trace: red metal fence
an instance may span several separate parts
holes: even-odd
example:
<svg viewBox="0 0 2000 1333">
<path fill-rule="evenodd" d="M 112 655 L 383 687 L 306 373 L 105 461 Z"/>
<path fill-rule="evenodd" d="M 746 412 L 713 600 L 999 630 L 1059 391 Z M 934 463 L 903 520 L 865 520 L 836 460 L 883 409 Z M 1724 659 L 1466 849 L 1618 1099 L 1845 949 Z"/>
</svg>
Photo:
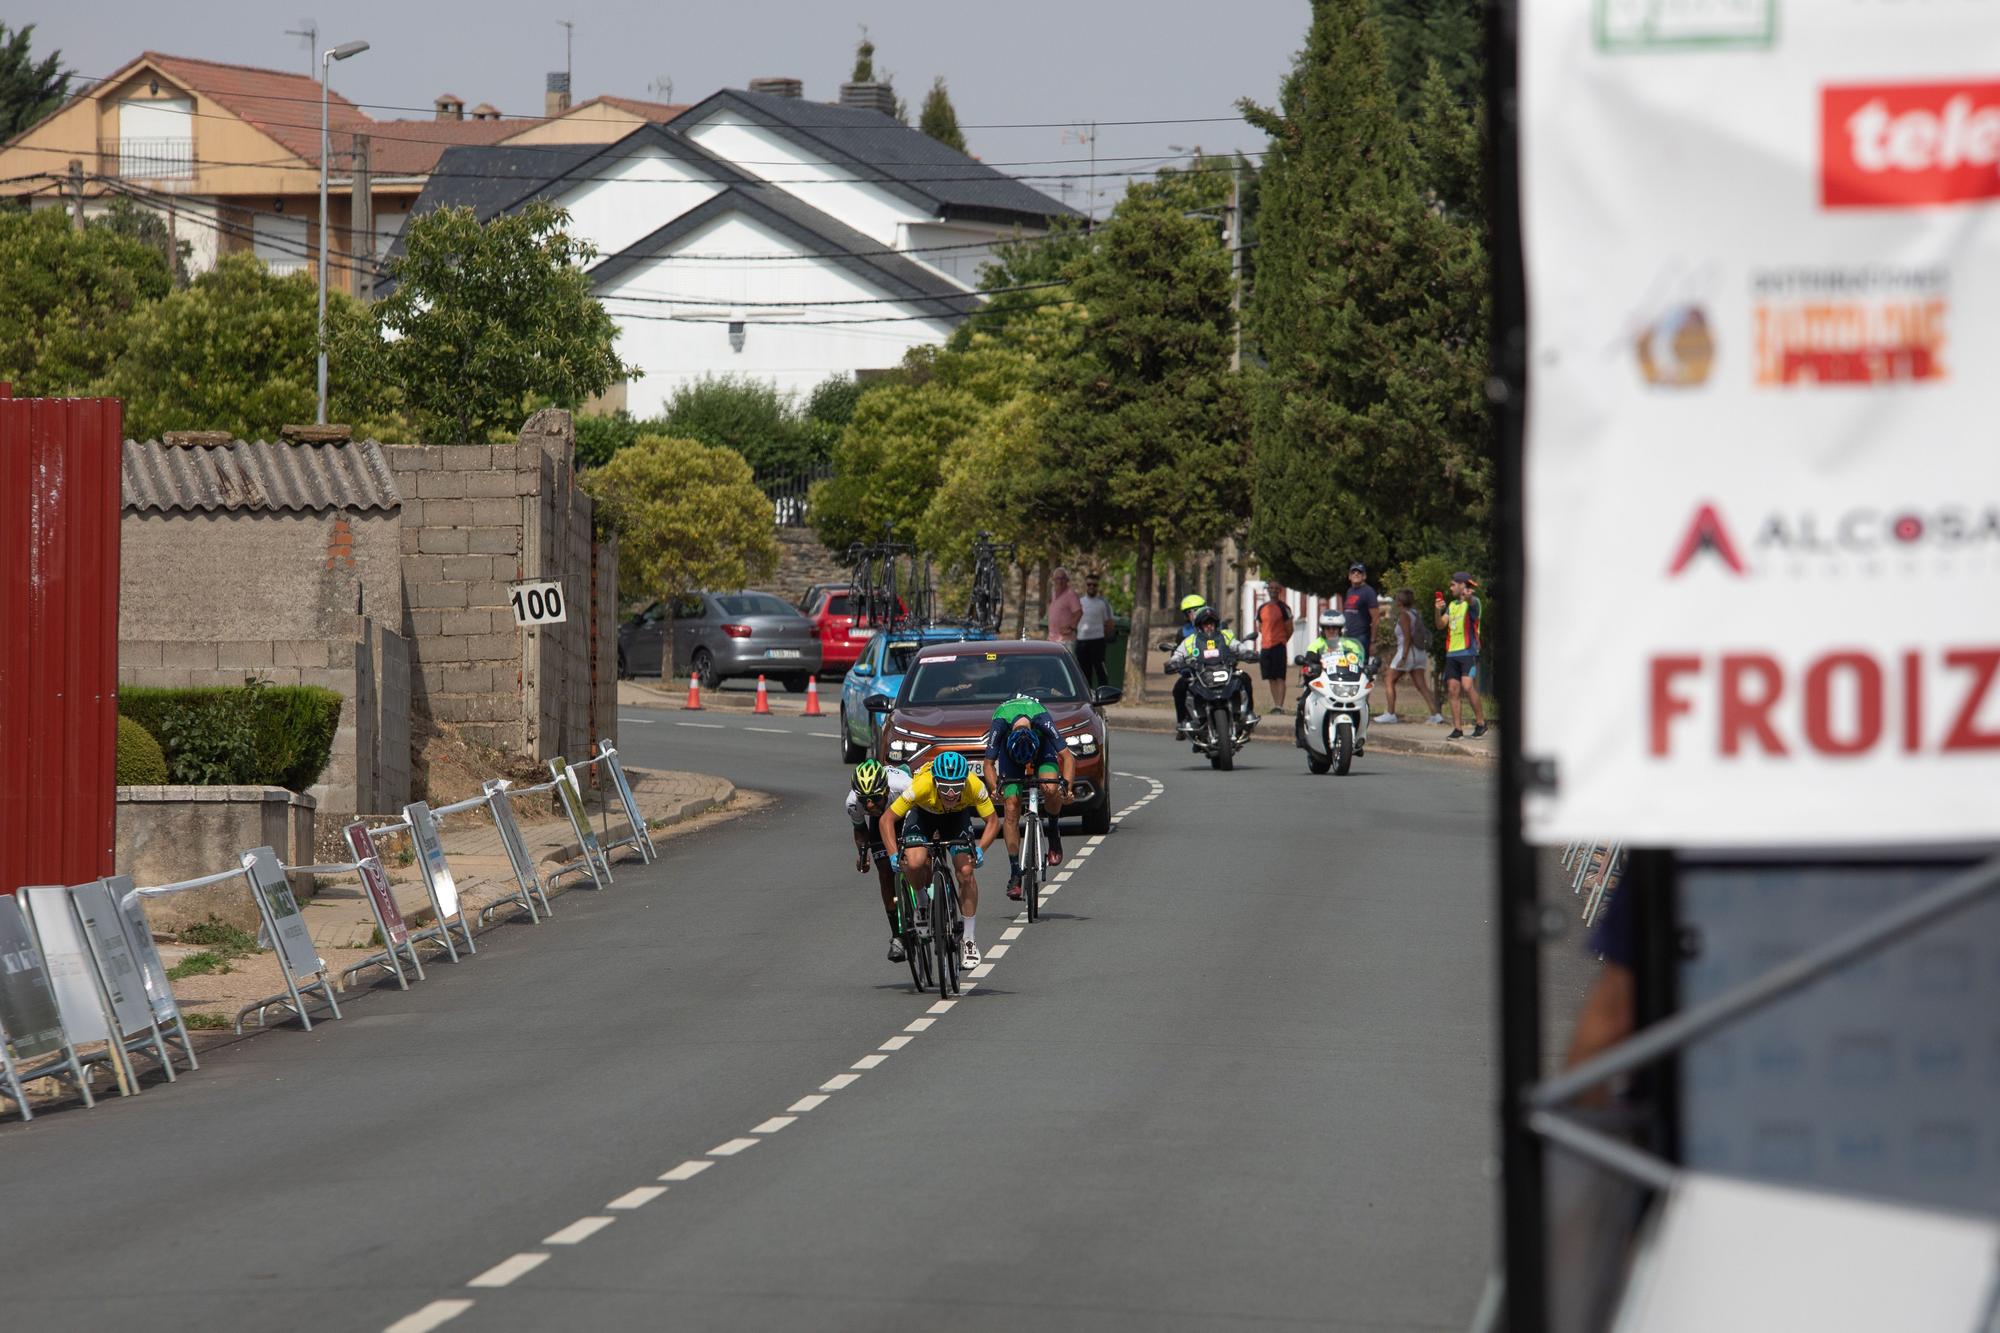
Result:
<svg viewBox="0 0 2000 1333">
<path fill-rule="evenodd" d="M 122 403 L 115 399 L 0 399 L 0 893 L 36 883 L 78 883 L 113 872 L 114 846 Z"/>
</svg>

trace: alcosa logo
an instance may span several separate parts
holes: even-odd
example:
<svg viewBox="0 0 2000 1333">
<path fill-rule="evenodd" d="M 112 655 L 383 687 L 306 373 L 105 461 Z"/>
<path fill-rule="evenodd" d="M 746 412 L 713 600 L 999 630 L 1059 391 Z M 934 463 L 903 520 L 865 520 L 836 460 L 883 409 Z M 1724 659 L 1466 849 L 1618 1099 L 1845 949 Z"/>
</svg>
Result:
<svg viewBox="0 0 2000 1333">
<path fill-rule="evenodd" d="M 1597 47 L 1609 54 L 1678 49 L 1769 48 L 1775 43 L 1777 0 L 1597 0 L 1595 22 Z"/>
</svg>

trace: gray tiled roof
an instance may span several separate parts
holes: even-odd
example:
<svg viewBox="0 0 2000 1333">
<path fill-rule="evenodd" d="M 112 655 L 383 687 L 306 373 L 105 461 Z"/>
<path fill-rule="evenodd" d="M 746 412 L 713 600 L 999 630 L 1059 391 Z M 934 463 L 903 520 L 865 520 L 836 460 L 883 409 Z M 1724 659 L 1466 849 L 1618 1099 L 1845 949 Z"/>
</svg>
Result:
<svg viewBox="0 0 2000 1333">
<path fill-rule="evenodd" d="M 176 444 L 127 440 L 122 447 L 122 508 L 127 511 L 186 512 L 223 511 L 356 511 L 400 509 L 401 499 L 381 447 L 372 440 L 331 443 L 231 441 L 225 444 Z"/>
<path fill-rule="evenodd" d="M 794 98 L 729 89 L 700 102 L 670 124 L 684 130 L 720 112 L 726 117 L 732 113 L 802 138 L 861 167 L 857 175 L 882 178 L 884 184 L 920 196 L 938 205 L 942 215 L 1042 227 L 1061 217 L 1082 220 L 1082 214 L 1028 186 L 877 111 L 832 105 Z"/>
</svg>

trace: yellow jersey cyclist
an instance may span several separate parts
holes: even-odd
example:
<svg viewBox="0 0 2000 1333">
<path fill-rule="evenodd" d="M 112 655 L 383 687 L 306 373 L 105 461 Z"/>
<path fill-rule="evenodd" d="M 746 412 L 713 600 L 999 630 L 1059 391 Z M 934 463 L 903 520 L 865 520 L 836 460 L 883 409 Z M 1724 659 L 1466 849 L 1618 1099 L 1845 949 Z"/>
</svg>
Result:
<svg viewBox="0 0 2000 1333">
<path fill-rule="evenodd" d="M 893 800 L 908 790 L 913 778 L 903 768 L 886 766 L 871 758 L 855 766 L 844 808 L 852 826 L 858 873 L 865 873 L 872 862 L 876 871 L 881 898 L 891 933 L 888 957 L 893 964 L 905 961 L 906 952 L 900 936 L 894 872 L 890 864 L 890 854 L 883 841 L 880 820 Z"/>
<path fill-rule="evenodd" d="M 954 868 L 963 921 L 962 966 L 968 970 L 980 962 L 975 940 L 978 891 L 974 870 L 999 832 L 1000 823 L 986 786 L 971 771 L 963 754 L 946 749 L 915 774 L 908 789 L 890 803 L 877 822 L 893 868 L 900 864 L 907 882 L 920 891 L 929 883 L 929 845 L 901 848 L 902 836 L 949 844 L 954 852 Z M 975 846 L 970 825 L 975 814 L 985 821 Z"/>
<path fill-rule="evenodd" d="M 1030 771 L 1040 782 L 1047 865 L 1056 866 L 1062 859 L 1058 820 L 1070 781 L 1075 777 L 1075 760 L 1042 703 L 1024 695 L 1003 703 L 996 710 L 986 738 L 986 755 L 983 765 L 986 784 L 1001 797 L 1010 872 L 1006 895 L 1013 900 L 1021 899 L 1021 816 Z"/>
</svg>

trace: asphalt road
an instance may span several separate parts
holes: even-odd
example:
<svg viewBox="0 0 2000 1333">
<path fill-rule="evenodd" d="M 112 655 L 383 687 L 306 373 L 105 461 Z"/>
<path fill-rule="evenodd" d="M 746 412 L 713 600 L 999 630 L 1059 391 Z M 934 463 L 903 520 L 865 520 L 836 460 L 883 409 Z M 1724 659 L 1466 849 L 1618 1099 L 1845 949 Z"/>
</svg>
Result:
<svg viewBox="0 0 2000 1333">
<path fill-rule="evenodd" d="M 218 1050 L 178 1085 L 0 1127 L 0 1258 L 10 1316 L 24 1328 L 589 1329 L 1462 1329 L 1491 1255 L 1489 768 L 1369 754 L 1348 778 L 1310 777 L 1293 750 L 1258 745 L 1223 775 L 1161 736 L 1114 735 L 1115 805 L 1135 808 L 1096 846 L 1072 831 L 1070 876 L 1017 938 L 992 866 L 978 932 L 993 969 L 943 1012 L 887 960 L 873 877 L 854 873 L 831 728 L 809 720 L 626 710 L 622 745 L 633 762 L 719 773 L 778 798 L 763 812 L 667 843 L 656 867 L 621 866 L 608 893 L 570 892 L 547 925 L 507 927 L 409 993 L 373 992 L 310 1034 L 289 1029 Z"/>
</svg>

